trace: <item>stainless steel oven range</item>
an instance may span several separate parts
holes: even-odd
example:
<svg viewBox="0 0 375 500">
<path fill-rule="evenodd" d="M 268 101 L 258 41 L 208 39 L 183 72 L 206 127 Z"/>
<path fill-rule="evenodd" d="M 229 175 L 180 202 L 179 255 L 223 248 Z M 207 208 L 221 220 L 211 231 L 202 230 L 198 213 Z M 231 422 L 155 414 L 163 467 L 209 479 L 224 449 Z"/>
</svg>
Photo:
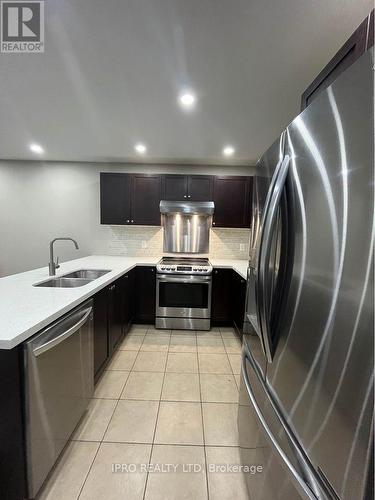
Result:
<svg viewBox="0 0 375 500">
<path fill-rule="evenodd" d="M 211 312 L 212 274 L 212 267 L 208 259 L 181 257 L 164 257 L 157 265 L 156 312 L 155 328 L 197 330 L 210 330 Z"/>
</svg>

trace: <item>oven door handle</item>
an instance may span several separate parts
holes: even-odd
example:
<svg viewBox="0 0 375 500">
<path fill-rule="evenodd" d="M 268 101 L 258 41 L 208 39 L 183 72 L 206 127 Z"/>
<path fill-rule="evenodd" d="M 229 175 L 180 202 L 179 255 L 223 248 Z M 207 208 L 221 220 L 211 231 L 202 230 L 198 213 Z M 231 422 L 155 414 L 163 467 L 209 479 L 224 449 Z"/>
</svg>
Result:
<svg viewBox="0 0 375 500">
<path fill-rule="evenodd" d="M 183 277 L 179 277 L 164 275 L 157 275 L 157 282 L 178 283 L 188 284 L 195 283 L 205 283 L 209 284 L 211 281 L 211 276 L 201 276 L 191 275 L 189 278 L 185 276 Z"/>
</svg>

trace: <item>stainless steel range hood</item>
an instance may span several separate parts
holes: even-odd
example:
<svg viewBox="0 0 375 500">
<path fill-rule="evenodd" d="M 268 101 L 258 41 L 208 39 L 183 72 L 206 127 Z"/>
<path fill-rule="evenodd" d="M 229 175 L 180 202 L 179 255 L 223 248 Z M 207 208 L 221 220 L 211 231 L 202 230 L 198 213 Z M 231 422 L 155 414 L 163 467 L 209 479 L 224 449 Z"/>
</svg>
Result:
<svg viewBox="0 0 375 500">
<path fill-rule="evenodd" d="M 214 202 L 210 201 L 205 202 L 165 201 L 160 201 L 160 210 L 162 217 L 162 224 L 164 232 L 163 245 L 164 252 L 173 253 L 208 253 L 209 249 L 209 239 L 210 229 L 212 225 L 212 216 L 214 212 Z"/>
<path fill-rule="evenodd" d="M 208 216 L 213 215 L 214 211 L 214 202 L 212 201 L 197 202 L 177 201 L 163 201 L 163 199 L 160 203 L 160 210 L 161 214 L 174 214 L 193 215 Z"/>
</svg>

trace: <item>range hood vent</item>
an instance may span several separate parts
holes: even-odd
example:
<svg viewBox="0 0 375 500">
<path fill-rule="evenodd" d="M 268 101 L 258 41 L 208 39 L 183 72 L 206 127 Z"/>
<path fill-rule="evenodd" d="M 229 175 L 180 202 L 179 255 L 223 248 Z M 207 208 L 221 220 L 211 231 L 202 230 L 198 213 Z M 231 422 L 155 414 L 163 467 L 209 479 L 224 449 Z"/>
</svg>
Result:
<svg viewBox="0 0 375 500">
<path fill-rule="evenodd" d="M 190 254 L 195 253 L 208 253 L 209 249 L 209 243 L 210 229 L 212 225 L 212 218 L 214 211 L 214 204 L 212 201 L 202 202 L 192 202 L 160 201 L 160 209 L 164 236 L 163 237 L 163 246 L 164 252 L 173 253 L 186 253 Z"/>
<path fill-rule="evenodd" d="M 212 216 L 214 212 L 214 201 L 197 202 L 177 201 L 166 201 L 162 200 L 160 203 L 160 210 L 161 214 L 176 214 L 191 215 Z"/>
</svg>

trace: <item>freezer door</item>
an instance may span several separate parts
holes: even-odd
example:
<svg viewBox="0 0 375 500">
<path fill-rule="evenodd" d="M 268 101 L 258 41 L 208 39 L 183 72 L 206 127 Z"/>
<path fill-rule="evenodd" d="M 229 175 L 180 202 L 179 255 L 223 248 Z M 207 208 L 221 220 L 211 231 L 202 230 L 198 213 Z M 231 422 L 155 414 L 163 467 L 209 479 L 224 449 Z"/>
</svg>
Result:
<svg viewBox="0 0 375 500">
<path fill-rule="evenodd" d="M 244 343 L 242 354 L 242 370 L 240 386 L 239 408 L 238 415 L 239 441 L 241 452 L 242 465 L 250 470 L 245 475 L 250 498 L 254 500 L 322 500 L 330 498 L 326 493 L 317 474 L 312 470 L 299 449 L 290 438 L 291 434 L 286 422 L 281 421 L 266 390 L 265 384 L 250 352 Z M 251 464 L 257 468 L 251 469 Z"/>
<path fill-rule="evenodd" d="M 373 412 L 373 299 L 374 186 L 373 169 L 373 52 L 368 51 L 288 126 L 285 153 L 291 157 L 289 173 L 295 196 L 293 220 L 294 226 L 294 261 L 284 321 L 278 325 L 279 337 L 272 363 L 267 366 L 267 384 L 275 402 L 289 424 L 296 438 L 325 483 L 343 500 L 358 500 L 363 498 L 371 440 Z"/>
</svg>

